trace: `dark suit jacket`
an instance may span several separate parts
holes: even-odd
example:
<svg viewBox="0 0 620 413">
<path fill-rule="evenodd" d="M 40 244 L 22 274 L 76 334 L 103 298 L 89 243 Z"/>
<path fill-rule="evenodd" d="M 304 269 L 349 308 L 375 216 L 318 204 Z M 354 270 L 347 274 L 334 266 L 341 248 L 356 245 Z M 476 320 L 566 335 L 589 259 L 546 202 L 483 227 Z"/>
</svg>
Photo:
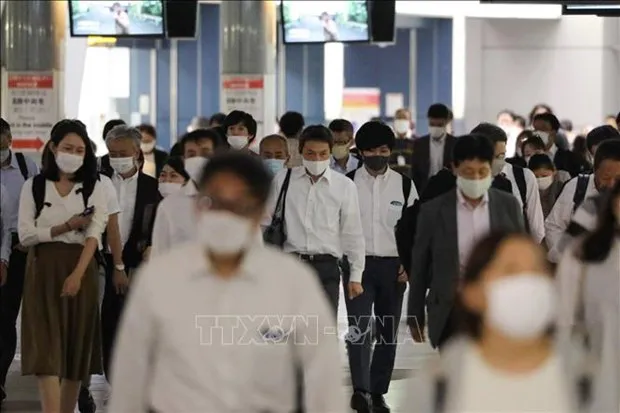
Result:
<svg viewBox="0 0 620 413">
<path fill-rule="evenodd" d="M 411 162 L 412 168 L 411 177 L 414 182 L 419 193 L 423 192 L 427 184 L 429 178 L 430 164 L 430 149 L 431 139 L 429 135 L 426 135 L 414 140 L 412 159 Z M 450 167 L 453 159 L 453 149 L 456 138 L 453 136 L 448 134 L 445 138 L 444 155 L 444 167 Z"/>
<path fill-rule="evenodd" d="M 460 271 L 458 240 L 457 205 L 457 197 L 456 189 L 422 204 L 418 217 L 411 270 L 409 275 L 410 289 L 408 307 L 408 321 L 415 326 L 414 321 L 422 329 L 425 324 L 425 306 L 428 311 L 429 338 L 433 346 L 437 345 L 455 302 Z M 489 207 L 491 231 L 525 231 L 523 215 L 520 205 L 513 195 L 491 188 L 489 192 Z"/>
</svg>

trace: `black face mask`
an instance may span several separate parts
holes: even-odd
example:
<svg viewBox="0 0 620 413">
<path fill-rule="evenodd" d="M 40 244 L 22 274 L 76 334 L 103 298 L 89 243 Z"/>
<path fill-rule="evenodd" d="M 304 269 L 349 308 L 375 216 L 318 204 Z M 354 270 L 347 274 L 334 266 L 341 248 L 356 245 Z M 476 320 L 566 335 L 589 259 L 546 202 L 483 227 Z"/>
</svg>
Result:
<svg viewBox="0 0 620 413">
<path fill-rule="evenodd" d="M 389 156 L 374 155 L 372 156 L 364 156 L 364 164 L 370 169 L 377 172 L 381 171 L 387 167 L 389 160 Z"/>
</svg>

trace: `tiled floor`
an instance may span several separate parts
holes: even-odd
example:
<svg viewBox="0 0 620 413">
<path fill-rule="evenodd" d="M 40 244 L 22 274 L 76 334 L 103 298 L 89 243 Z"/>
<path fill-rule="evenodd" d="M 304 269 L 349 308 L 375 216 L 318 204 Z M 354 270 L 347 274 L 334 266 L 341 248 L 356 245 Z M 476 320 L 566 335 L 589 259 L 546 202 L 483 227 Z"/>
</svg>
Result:
<svg viewBox="0 0 620 413">
<path fill-rule="evenodd" d="M 399 399 L 406 384 L 405 378 L 416 373 L 420 368 L 424 361 L 433 356 L 433 352 L 428 346 L 412 343 L 404 324 L 399 333 L 399 345 L 397 353 L 395 369 L 389 393 L 386 400 L 394 407 L 398 406 Z M 22 377 L 19 372 L 19 353 L 9 374 L 6 388 L 8 397 L 3 406 L 2 411 L 8 413 L 29 413 L 40 412 L 36 383 L 33 377 Z M 98 412 L 103 412 L 104 399 L 107 393 L 107 385 L 101 376 L 93 377 L 91 388 L 99 408 Z M 348 370 L 345 349 L 343 342 L 342 351 L 343 368 Z M 344 320 L 346 315 L 344 308 L 339 308 L 339 319 Z M 341 321 L 338 328 L 344 332 L 346 328 L 346 323 Z M 348 391 L 348 386 L 343 382 L 343 391 Z M 398 409 L 393 409 L 393 413 L 398 413 Z"/>
</svg>

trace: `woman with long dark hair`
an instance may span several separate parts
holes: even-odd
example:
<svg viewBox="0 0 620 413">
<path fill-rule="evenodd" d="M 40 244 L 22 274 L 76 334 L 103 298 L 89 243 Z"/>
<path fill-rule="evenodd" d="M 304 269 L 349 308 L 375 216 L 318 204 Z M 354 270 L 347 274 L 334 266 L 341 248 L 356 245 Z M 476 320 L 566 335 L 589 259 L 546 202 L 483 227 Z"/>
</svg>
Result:
<svg viewBox="0 0 620 413">
<path fill-rule="evenodd" d="M 22 374 L 36 375 L 38 379 L 43 413 L 70 413 L 74 411 L 80 384 L 92 374 L 101 374 L 101 350 L 99 341 L 98 272 L 94 256 L 107 219 L 107 201 L 98 178 L 96 159 L 85 128 L 73 120 L 62 120 L 52 128 L 49 147 L 44 160 L 45 167 L 41 174 L 27 181 L 22 189 L 20 201 L 18 231 L 21 244 L 30 248 L 24 288 L 22 314 Z"/>
<path fill-rule="evenodd" d="M 429 413 L 472 412 L 510 413 L 517 412 L 573 413 L 582 412 L 589 403 L 589 396 L 578 391 L 579 387 L 591 388 L 592 378 L 586 374 L 586 364 L 579 349 L 572 346 L 562 346 L 554 339 L 553 330 L 555 322 L 557 298 L 554 283 L 543 248 L 525 234 L 504 232 L 489 235 L 478 243 L 468 261 L 456 299 L 462 319 L 460 333 L 441 353 L 441 358 L 433 361 L 428 371 L 413 382 L 402 410 Z M 431 303 L 440 298 L 430 296 L 426 299 Z"/>
<path fill-rule="evenodd" d="M 593 232 L 576 242 L 573 248 L 568 248 L 559 265 L 557 272 L 557 279 L 560 295 L 559 319 L 562 333 L 566 336 L 579 332 L 586 333 L 589 348 L 600 362 L 600 392 L 595 396 L 596 411 L 607 412 L 620 410 L 620 181 L 617 181 L 612 190 L 602 196 L 597 227 Z"/>
</svg>

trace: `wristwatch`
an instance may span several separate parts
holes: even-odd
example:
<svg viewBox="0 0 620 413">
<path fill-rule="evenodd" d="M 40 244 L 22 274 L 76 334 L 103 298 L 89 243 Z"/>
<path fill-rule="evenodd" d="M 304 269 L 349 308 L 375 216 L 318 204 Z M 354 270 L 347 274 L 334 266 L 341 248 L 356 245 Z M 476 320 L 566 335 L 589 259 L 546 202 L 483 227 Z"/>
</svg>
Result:
<svg viewBox="0 0 620 413">
<path fill-rule="evenodd" d="M 125 266 L 122 264 L 116 264 L 115 267 L 115 269 L 119 271 L 123 271 L 125 270 Z"/>
</svg>

